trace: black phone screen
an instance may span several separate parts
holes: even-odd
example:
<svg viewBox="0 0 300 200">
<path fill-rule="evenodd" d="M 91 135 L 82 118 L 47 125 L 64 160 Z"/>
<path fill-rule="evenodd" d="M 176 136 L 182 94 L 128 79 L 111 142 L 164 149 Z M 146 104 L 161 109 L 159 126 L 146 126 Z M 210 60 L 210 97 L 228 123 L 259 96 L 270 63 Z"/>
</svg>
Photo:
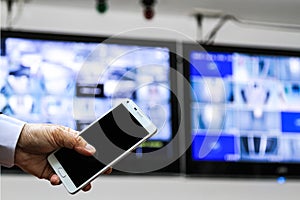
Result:
<svg viewBox="0 0 300 200">
<path fill-rule="evenodd" d="M 148 133 L 123 104 L 121 104 L 111 111 L 95 123 L 94 123 L 82 132 L 81 135 L 85 140 L 96 148 L 96 153 L 92 156 L 84 156 L 71 149 L 63 148 L 56 152 L 55 156 L 77 188 L 98 172 L 104 167 L 135 144 L 145 137 Z"/>
</svg>

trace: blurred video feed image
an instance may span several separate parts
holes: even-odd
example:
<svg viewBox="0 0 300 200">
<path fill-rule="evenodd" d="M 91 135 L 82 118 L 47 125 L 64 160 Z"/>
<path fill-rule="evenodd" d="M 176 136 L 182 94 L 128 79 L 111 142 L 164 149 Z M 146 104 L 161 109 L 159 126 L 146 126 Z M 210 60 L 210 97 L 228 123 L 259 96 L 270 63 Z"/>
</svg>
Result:
<svg viewBox="0 0 300 200">
<path fill-rule="evenodd" d="M 211 161 L 216 161 L 225 160 L 230 161 L 234 160 L 256 162 L 300 162 L 299 153 L 295 150 L 299 148 L 300 132 L 300 58 L 291 56 L 250 54 L 234 52 L 210 52 L 206 53 L 202 52 L 191 51 L 190 56 L 190 80 L 192 87 L 192 102 L 191 106 L 192 114 L 192 134 L 195 138 L 192 145 L 193 157 L 194 160 Z M 210 147 L 211 151 L 204 154 L 202 146 Z"/>
<path fill-rule="evenodd" d="M 39 39 L 17 38 L 11 37 L 4 40 L 5 51 L 1 53 L 0 96 L 0 110 L 6 114 L 28 122 L 45 123 L 56 123 L 67 126 L 80 131 L 124 98 L 131 98 L 155 121 L 160 130 L 152 139 L 167 141 L 172 138 L 171 121 L 171 113 L 170 80 L 169 76 L 170 61 L 168 48 L 118 44 L 110 44 L 91 42 L 65 41 L 58 41 Z"/>
</svg>

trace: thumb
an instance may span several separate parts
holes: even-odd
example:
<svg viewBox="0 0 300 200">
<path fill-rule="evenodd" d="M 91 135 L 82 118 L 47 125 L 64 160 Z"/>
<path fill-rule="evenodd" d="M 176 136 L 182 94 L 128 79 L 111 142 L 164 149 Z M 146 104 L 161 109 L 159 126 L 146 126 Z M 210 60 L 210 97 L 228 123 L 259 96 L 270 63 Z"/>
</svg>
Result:
<svg viewBox="0 0 300 200">
<path fill-rule="evenodd" d="M 79 153 L 84 155 L 89 156 L 93 155 L 96 151 L 96 149 L 90 144 L 85 141 L 82 137 L 78 135 L 75 139 L 76 141 L 74 146 L 73 149 Z"/>
<path fill-rule="evenodd" d="M 71 149 L 73 149 L 79 153 L 84 155 L 89 156 L 93 155 L 96 151 L 96 149 L 79 135 L 78 132 L 69 128 L 65 127 L 61 126 L 63 127 L 60 127 L 62 131 L 62 134 L 60 138 L 59 136 L 57 141 L 56 141 L 59 145 L 61 147 L 65 147 Z"/>
</svg>

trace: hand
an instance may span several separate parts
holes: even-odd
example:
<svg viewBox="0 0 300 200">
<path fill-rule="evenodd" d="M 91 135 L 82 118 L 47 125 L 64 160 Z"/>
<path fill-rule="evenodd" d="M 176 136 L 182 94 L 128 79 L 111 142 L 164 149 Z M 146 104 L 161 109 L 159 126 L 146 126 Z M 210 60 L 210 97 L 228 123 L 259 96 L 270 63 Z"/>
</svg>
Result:
<svg viewBox="0 0 300 200">
<path fill-rule="evenodd" d="M 61 183 L 60 179 L 55 173 L 49 164 L 47 160 L 48 155 L 52 152 L 62 147 L 73 149 L 79 153 L 88 156 L 92 156 L 96 151 L 94 147 L 90 145 L 75 131 L 69 128 L 63 126 L 47 124 L 25 124 L 19 138 L 16 149 L 15 156 L 15 165 L 19 167 L 24 171 L 33 175 L 39 178 L 49 180 L 52 185 L 57 185 Z M 83 188 L 83 191 L 87 191 L 91 189 L 91 184 L 90 184 Z M 106 172 L 108 175 L 111 171 L 111 169 Z"/>
</svg>

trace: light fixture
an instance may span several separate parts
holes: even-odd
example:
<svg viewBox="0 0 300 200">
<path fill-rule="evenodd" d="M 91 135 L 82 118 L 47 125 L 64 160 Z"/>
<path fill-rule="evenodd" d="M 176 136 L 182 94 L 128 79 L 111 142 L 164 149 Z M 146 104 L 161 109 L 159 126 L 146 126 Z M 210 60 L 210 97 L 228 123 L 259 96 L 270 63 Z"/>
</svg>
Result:
<svg viewBox="0 0 300 200">
<path fill-rule="evenodd" d="M 154 4 L 157 2 L 154 0 L 141 0 L 141 2 L 143 6 L 144 9 L 143 12 L 144 17 L 148 20 L 151 20 L 154 16 L 155 12 L 154 11 Z"/>
<path fill-rule="evenodd" d="M 96 8 L 99 13 L 105 13 L 107 11 L 108 7 L 107 0 L 96 0 Z"/>
</svg>

